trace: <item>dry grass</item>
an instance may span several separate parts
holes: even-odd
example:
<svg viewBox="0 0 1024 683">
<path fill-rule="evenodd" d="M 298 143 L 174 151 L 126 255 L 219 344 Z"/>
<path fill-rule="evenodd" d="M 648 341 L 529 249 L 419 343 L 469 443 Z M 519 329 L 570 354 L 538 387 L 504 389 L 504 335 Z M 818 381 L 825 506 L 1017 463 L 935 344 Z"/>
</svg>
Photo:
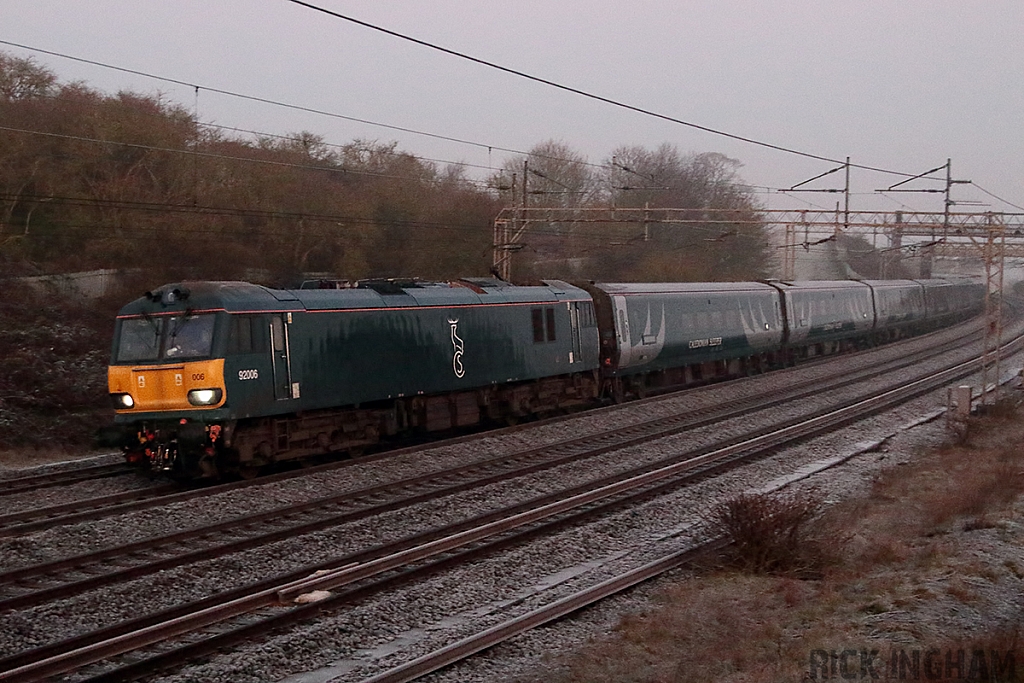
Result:
<svg viewBox="0 0 1024 683">
<path fill-rule="evenodd" d="M 784 664 L 803 658 L 803 646 L 785 633 L 782 623 L 770 617 L 805 602 L 817 592 L 814 587 L 793 579 L 775 579 L 757 576 L 721 574 L 697 582 L 684 582 L 670 589 L 664 597 L 666 606 L 651 614 L 629 616 L 622 620 L 612 641 L 594 646 L 586 656 L 577 660 L 571 672 L 564 680 L 575 682 L 598 682 L 685 681 L 696 683 L 715 681 L 742 672 L 757 672 L 747 681 L 799 680 L 800 667 Z"/>
<path fill-rule="evenodd" d="M 916 662 L 912 648 L 893 648 L 885 659 L 890 676 L 899 680 L 902 674 L 904 680 L 926 680 L 947 683 L 966 680 L 987 681 L 997 683 L 1012 683 L 1024 679 L 1024 662 L 1020 661 L 1019 632 L 1017 628 L 995 630 L 972 638 L 947 640 L 925 650 L 917 650 Z"/>
<path fill-rule="evenodd" d="M 878 650 L 872 666 L 882 680 L 912 680 L 916 665 L 918 680 L 957 680 L 1024 681 L 1024 652 L 1011 663 L 1005 656 L 1016 649 L 1020 633 L 985 617 L 984 586 L 1024 581 L 1024 559 L 978 556 L 978 549 L 965 556 L 962 547 L 971 534 L 1003 533 L 1024 490 L 1024 414 L 1002 412 L 973 421 L 968 440 L 917 456 L 912 463 L 882 472 L 868 496 L 839 503 L 810 521 L 814 503 L 785 498 L 743 497 L 711 514 L 721 529 L 733 528 L 737 539 L 747 547 L 666 590 L 652 611 L 623 618 L 612 634 L 589 644 L 574 656 L 552 663 L 556 674 L 545 674 L 543 681 L 598 682 L 741 681 L 745 683 L 814 680 L 844 680 L 837 669 L 822 677 L 813 657 L 825 653 L 831 667 L 847 646 L 857 650 L 854 678 L 862 681 L 860 655 Z M 972 635 L 950 631 L 948 613 L 979 610 L 986 625 Z M 807 580 L 807 547 L 827 556 L 816 561 L 814 580 Z M 961 650 L 963 670 L 957 669 Z"/>
</svg>

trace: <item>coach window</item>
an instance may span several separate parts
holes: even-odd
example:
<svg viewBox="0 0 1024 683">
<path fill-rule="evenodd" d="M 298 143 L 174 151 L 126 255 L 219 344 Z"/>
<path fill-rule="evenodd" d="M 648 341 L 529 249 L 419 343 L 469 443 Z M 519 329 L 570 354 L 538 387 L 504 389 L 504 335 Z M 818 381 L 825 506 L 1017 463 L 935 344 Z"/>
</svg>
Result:
<svg viewBox="0 0 1024 683">
<path fill-rule="evenodd" d="M 546 310 L 547 332 L 547 341 L 551 342 L 556 340 L 555 327 L 555 315 L 554 308 L 548 307 Z"/>
</svg>

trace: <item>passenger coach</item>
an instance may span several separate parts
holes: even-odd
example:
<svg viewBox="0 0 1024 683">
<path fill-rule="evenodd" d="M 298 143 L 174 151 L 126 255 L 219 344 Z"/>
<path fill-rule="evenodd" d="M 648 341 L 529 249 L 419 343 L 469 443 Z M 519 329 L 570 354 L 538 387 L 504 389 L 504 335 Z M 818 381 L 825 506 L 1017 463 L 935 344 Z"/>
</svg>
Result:
<svg viewBox="0 0 1024 683">
<path fill-rule="evenodd" d="M 602 367 L 615 392 L 641 394 L 649 387 L 687 384 L 722 376 L 734 376 L 747 371 L 760 371 L 780 363 L 784 328 L 784 319 L 778 292 L 768 284 L 752 283 L 663 283 L 595 284 L 584 287 L 593 297 L 601 332 Z"/>
</svg>

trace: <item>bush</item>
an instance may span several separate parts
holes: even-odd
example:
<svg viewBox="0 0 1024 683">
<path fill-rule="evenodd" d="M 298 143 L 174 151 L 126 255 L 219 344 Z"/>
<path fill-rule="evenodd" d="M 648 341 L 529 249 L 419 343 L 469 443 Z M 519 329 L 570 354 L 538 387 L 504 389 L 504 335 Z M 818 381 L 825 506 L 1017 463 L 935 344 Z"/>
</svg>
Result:
<svg viewBox="0 0 1024 683">
<path fill-rule="evenodd" d="M 732 558 L 743 570 L 761 573 L 779 573 L 806 569 L 816 561 L 805 550 L 803 529 L 821 506 L 818 500 L 775 494 L 742 494 L 712 508 L 705 518 L 715 533 L 725 535 L 732 543 Z"/>
<path fill-rule="evenodd" d="M 108 359 L 113 313 L 99 304 L 75 297 L 69 298 L 43 294 L 25 285 L 9 281 L 4 284 L 4 294 L 0 302 L 0 448 L 32 447 L 36 448 L 79 447 L 89 444 L 97 427 L 110 419 L 112 412 L 107 406 L 106 367 Z"/>
</svg>

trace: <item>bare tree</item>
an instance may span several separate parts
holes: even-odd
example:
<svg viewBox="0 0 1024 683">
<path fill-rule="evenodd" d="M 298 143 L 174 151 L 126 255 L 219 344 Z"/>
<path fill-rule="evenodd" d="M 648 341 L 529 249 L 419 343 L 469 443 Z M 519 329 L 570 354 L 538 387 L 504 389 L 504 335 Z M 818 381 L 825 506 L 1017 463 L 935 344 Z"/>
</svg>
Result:
<svg viewBox="0 0 1024 683">
<path fill-rule="evenodd" d="M 566 207 L 585 205 L 591 203 L 599 192 L 599 179 L 584 155 L 561 142 L 550 140 L 533 146 L 528 154 L 507 160 L 503 166 L 501 174 L 502 185 L 507 186 L 512 176 L 516 176 L 517 203 L 523 203 L 524 171 L 527 204 Z"/>
<path fill-rule="evenodd" d="M 492 185 L 511 189 L 511 193 L 504 195 L 507 204 L 517 207 L 534 206 L 580 208 L 600 202 L 602 195 L 600 176 L 584 155 L 562 142 L 548 140 L 532 147 L 527 155 L 512 158 L 506 161 L 499 175 L 492 179 Z M 579 224 L 568 222 L 551 223 L 532 222 L 521 246 L 523 257 L 517 261 L 517 278 L 528 279 L 535 277 L 568 277 L 581 274 L 576 270 L 579 258 L 586 250 L 587 231 Z"/>
<path fill-rule="evenodd" d="M 57 78 L 51 71 L 37 64 L 31 59 L 22 59 L 0 52 L 0 100 L 21 100 L 30 98 L 43 97 L 53 94 Z"/>
<path fill-rule="evenodd" d="M 605 161 L 607 195 L 613 206 L 677 209 L 673 216 L 685 219 L 683 224 L 660 223 L 656 212 L 649 228 L 640 236 L 635 226 L 621 226 L 618 233 L 620 246 L 606 261 L 606 270 L 642 279 L 724 280 L 762 278 L 768 271 L 772 254 L 756 203 L 739 177 L 740 162 L 719 153 L 682 154 L 673 145 L 663 144 L 653 151 L 636 145 L 620 147 Z"/>
</svg>

